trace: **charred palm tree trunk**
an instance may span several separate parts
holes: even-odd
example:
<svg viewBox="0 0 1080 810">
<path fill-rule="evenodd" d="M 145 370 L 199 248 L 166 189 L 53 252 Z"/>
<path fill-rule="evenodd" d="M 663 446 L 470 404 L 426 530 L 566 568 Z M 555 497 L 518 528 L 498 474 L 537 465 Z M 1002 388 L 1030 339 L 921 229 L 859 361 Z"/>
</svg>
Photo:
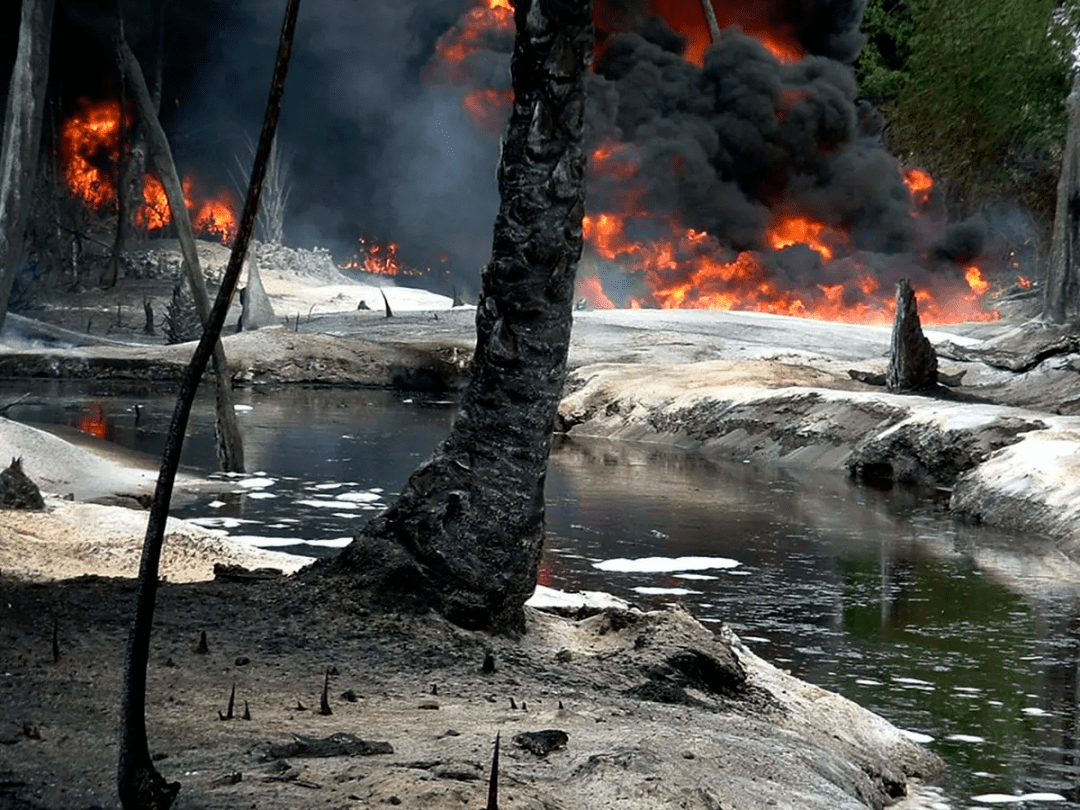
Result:
<svg viewBox="0 0 1080 810">
<path fill-rule="evenodd" d="M 575 274 L 582 247 L 582 220 L 585 198 L 585 158 L 583 150 L 584 75 L 592 54 L 591 0 L 515 0 L 517 37 L 511 67 L 515 100 L 497 175 L 502 203 L 495 223 L 492 256 L 482 273 L 482 289 L 476 316 L 477 344 L 459 417 L 431 460 L 413 473 L 397 503 L 371 523 L 333 564 L 385 598 L 414 600 L 437 609 L 459 625 L 513 634 L 524 629 L 523 604 L 534 590 L 544 534 L 544 483 L 556 412 L 564 381 L 571 326 Z"/>
<path fill-rule="evenodd" d="M 11 74 L 0 154 L 0 329 L 5 319 L 12 288 L 22 258 L 25 229 L 38 162 L 41 129 L 48 75 L 52 26 L 55 0 L 23 0 L 16 61 Z"/>
</svg>

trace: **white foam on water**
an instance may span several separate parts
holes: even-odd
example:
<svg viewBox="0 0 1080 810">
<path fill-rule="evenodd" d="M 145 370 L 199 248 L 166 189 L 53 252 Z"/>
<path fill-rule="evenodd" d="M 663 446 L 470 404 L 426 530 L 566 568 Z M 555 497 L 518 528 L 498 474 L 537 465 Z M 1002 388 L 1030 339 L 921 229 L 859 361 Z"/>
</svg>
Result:
<svg viewBox="0 0 1080 810">
<path fill-rule="evenodd" d="M 362 516 L 356 513 L 342 512 L 334 512 L 332 516 L 344 519 L 357 519 Z"/>
<path fill-rule="evenodd" d="M 248 412 L 254 410 L 253 406 L 242 404 L 234 404 L 234 412 Z"/>
<path fill-rule="evenodd" d="M 913 742 L 920 744 L 928 744 L 934 741 L 935 738 L 929 735 L 913 731 L 903 729 L 899 729 L 900 733 L 905 737 Z"/>
<path fill-rule="evenodd" d="M 870 686 L 880 686 L 884 685 L 883 682 L 874 679 L 866 678 L 856 678 L 855 683 L 859 685 Z"/>
<path fill-rule="evenodd" d="M 208 507 L 215 509 L 220 508 L 226 505 L 226 502 L 218 500 L 214 500 L 208 504 Z"/>
<path fill-rule="evenodd" d="M 700 591 L 682 588 L 643 587 L 634 587 L 634 591 L 643 595 L 670 595 L 681 596 L 702 593 Z"/>
<path fill-rule="evenodd" d="M 1066 801 L 1065 797 L 1054 793 L 1003 794 L 992 793 L 973 796 L 971 800 L 989 804 L 1019 803 L 1033 801 L 1053 802 Z"/>
<path fill-rule="evenodd" d="M 977 687 L 971 687 L 955 686 L 953 690 L 958 692 L 973 693 L 981 693 L 983 690 Z"/>
<path fill-rule="evenodd" d="M 975 743 L 981 743 L 985 742 L 985 738 L 979 736 L 963 734 L 951 734 L 944 739 L 958 742 Z"/>
<path fill-rule="evenodd" d="M 275 479 L 264 477 L 252 477 L 237 482 L 237 485 L 246 489 L 259 489 L 274 485 L 276 483 Z"/>
<path fill-rule="evenodd" d="M 247 497 L 255 500 L 266 499 L 274 499 L 278 497 L 275 493 L 260 491 L 247 493 Z"/>
<path fill-rule="evenodd" d="M 899 676 L 892 676 L 893 681 L 901 684 L 925 686 L 934 686 L 930 682 L 916 678 Z"/>
<path fill-rule="evenodd" d="M 1048 716 L 1050 713 L 1040 708 L 1036 707 L 1026 707 L 1021 710 L 1023 714 L 1031 716 Z"/>
<path fill-rule="evenodd" d="M 366 502 L 368 503 L 381 500 L 381 495 L 373 491 L 361 491 L 359 492 L 348 492 L 338 494 L 334 497 L 338 500 L 356 502 Z"/>
<path fill-rule="evenodd" d="M 331 548 L 343 548 L 352 542 L 353 537 L 341 537 L 318 540 L 311 540 L 303 541 L 306 545 Z"/>
<path fill-rule="evenodd" d="M 351 502 L 336 499 L 327 499 L 325 500 L 299 500 L 294 503 L 297 505 L 307 506 L 317 508 L 354 509 L 359 507 Z"/>
<path fill-rule="evenodd" d="M 321 490 L 336 489 L 340 488 L 344 485 L 339 482 L 331 482 L 325 483 L 317 484 L 309 488 L 317 490 Z"/>
<path fill-rule="evenodd" d="M 741 564 L 737 561 L 729 558 L 717 557 L 647 557 L 633 559 L 621 558 L 605 560 L 593 563 L 593 567 L 603 571 L 626 573 L 657 573 L 734 568 Z"/>
<path fill-rule="evenodd" d="M 258 523 L 258 521 L 229 517 L 202 517 L 200 518 L 188 518 L 187 521 L 194 524 L 209 528 L 217 528 L 228 529 L 237 528 L 244 524 L 251 524 Z"/>
<path fill-rule="evenodd" d="M 298 545 L 306 541 L 296 538 L 253 535 L 230 535 L 229 539 L 260 548 L 264 548 L 268 549 L 275 548 Z"/>
<path fill-rule="evenodd" d="M 718 580 L 719 578 L 715 576 L 709 575 L 690 573 L 678 573 L 673 576 L 679 579 L 702 581 L 707 581 Z M 705 605 L 701 605 L 701 607 L 709 607 Z"/>
</svg>

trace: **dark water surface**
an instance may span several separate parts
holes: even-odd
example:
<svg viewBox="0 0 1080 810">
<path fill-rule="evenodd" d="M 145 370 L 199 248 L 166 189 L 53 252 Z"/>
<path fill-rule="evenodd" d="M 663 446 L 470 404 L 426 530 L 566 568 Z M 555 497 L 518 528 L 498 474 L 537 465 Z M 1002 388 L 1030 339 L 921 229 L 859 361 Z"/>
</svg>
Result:
<svg viewBox="0 0 1080 810">
<path fill-rule="evenodd" d="M 679 600 L 703 622 L 728 622 L 759 655 L 809 681 L 840 692 L 926 740 L 950 764 L 941 799 L 941 807 L 985 807 L 1009 799 L 1020 807 L 1080 807 L 1080 589 L 1055 581 L 1052 558 L 1040 554 L 1036 540 L 954 523 L 931 492 L 867 490 L 835 475 L 797 472 L 708 459 L 656 446 L 574 440 L 556 443 L 548 479 L 548 542 L 540 580 L 551 587 L 608 591 L 646 608 Z M 238 391 L 249 476 L 224 479 L 174 514 L 224 528 L 255 543 L 310 554 L 329 554 L 390 499 L 411 471 L 445 435 L 455 411 L 454 402 L 398 392 L 291 389 Z M 158 454 L 172 410 L 172 398 L 147 389 L 107 390 L 85 385 L 8 383 L 0 404 L 30 390 L 31 396 L 8 412 L 19 421 L 74 425 L 132 449 Z M 213 468 L 212 419 L 208 401 L 195 409 L 184 463 L 207 476 Z M 1022 794 L 1057 794 L 1057 801 L 1017 800 Z M 659 557 L 648 566 L 610 562 Z"/>
</svg>

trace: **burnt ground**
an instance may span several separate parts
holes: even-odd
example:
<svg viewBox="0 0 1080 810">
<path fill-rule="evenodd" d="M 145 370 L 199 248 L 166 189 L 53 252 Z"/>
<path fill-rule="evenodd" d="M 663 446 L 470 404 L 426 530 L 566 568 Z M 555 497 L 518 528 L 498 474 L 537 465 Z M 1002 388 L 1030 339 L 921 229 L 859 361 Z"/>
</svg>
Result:
<svg viewBox="0 0 1080 810">
<path fill-rule="evenodd" d="M 883 721 L 845 700 L 786 676 L 758 659 L 731 636 L 714 635 L 678 609 L 655 615 L 616 610 L 575 621 L 530 610 L 528 633 L 520 640 L 499 639 L 454 628 L 436 616 L 403 616 L 368 610 L 340 583 L 320 584 L 302 576 L 299 580 L 166 584 L 160 592 L 149 672 L 148 730 L 152 752 L 163 775 L 182 784 L 176 808 L 372 807 L 477 808 L 485 806 L 493 741 L 501 735 L 500 806 L 505 808 L 656 807 L 877 808 L 903 794 L 914 776 L 934 777 L 941 763 Z M 0 808 L 115 808 L 119 673 L 134 597 L 133 580 L 89 577 L 34 583 L 0 574 Z M 309 747 L 333 737 L 352 752 L 312 757 Z M 327 681 L 329 714 L 320 713 L 323 684 Z M 234 685 L 233 718 L 224 720 Z"/>
</svg>

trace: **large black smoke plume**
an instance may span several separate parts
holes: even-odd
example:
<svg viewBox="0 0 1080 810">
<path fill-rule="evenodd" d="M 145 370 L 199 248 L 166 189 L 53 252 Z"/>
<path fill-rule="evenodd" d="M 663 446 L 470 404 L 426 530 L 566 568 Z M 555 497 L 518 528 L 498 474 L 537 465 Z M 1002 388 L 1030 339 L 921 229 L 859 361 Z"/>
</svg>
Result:
<svg viewBox="0 0 1080 810">
<path fill-rule="evenodd" d="M 851 66 L 862 44 L 859 28 L 865 0 L 713 0 L 723 34 L 710 48 L 700 0 L 598 0 L 595 71 L 589 82 L 588 138 L 597 155 L 590 174 L 589 212 L 627 215 L 628 236 L 648 241 L 690 231 L 707 236 L 693 242 L 692 251 L 724 262 L 754 250 L 773 284 L 789 290 L 844 285 L 844 297 L 857 298 L 868 271 L 878 278 L 888 300 L 894 276 L 963 284 L 962 264 L 984 252 L 984 228 L 976 221 L 948 228 L 932 197 L 913 198 L 900 166 L 881 144 L 881 116 L 859 100 Z M 474 91 L 490 90 L 503 99 L 508 89 L 512 31 L 496 27 L 474 31 L 476 9 L 492 0 L 410 0 L 398 3 L 357 4 L 351 0 L 324 0 L 304 6 L 279 136 L 281 153 L 291 156 L 286 240 L 296 246 L 327 245 L 342 259 L 356 249 L 358 235 L 397 242 L 404 261 L 475 288 L 478 268 L 487 260 L 497 199 L 494 176 L 499 130 L 483 126 L 463 102 Z M 264 0 L 178 0 L 168 6 L 163 115 L 181 164 L 210 180 L 226 181 L 256 130 L 277 32 L 279 9 Z M 73 47 L 53 51 L 80 57 L 77 82 L 66 58 L 57 78 L 67 104 L 77 95 L 116 92 L 115 83 L 86 79 L 109 71 L 110 45 L 100 37 L 100 2 L 62 0 L 59 28 Z M 777 251 L 768 236 L 778 216 L 805 216 L 840 235 L 843 253 L 825 267 L 820 253 L 797 246 Z M 596 259 L 595 268 L 618 303 L 648 297 L 651 284 L 632 263 Z M 151 48 L 136 5 L 125 2 L 137 50 Z M 659 274 L 674 279 L 682 270 L 670 265 Z"/>
</svg>

